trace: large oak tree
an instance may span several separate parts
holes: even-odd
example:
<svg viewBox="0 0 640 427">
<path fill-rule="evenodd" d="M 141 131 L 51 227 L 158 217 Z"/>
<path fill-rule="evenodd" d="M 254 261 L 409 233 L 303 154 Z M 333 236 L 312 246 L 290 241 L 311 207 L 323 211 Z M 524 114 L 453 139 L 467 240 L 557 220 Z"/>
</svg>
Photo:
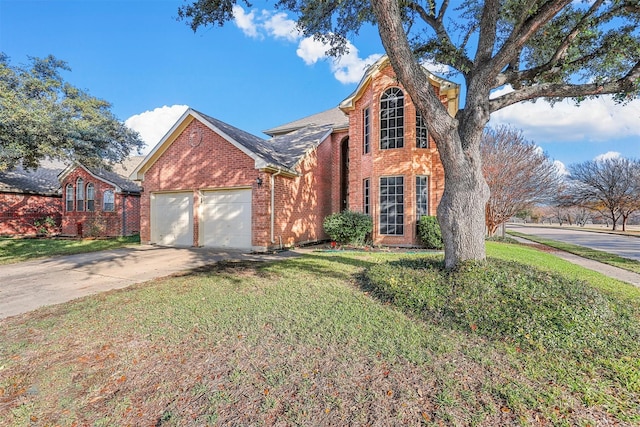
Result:
<svg viewBox="0 0 640 427">
<path fill-rule="evenodd" d="M 78 160 L 86 164 L 102 164 L 106 162 L 119 162 L 144 144 L 137 133 L 127 127 L 114 116 L 108 102 L 94 97 L 65 81 L 60 72 L 69 70 L 68 64 L 51 56 L 44 58 L 30 58 L 30 66 L 16 66 L 11 64 L 7 56 L 0 52 L 0 171 L 10 169 L 19 164 L 26 168 L 37 168 L 42 159 Z"/>
<path fill-rule="evenodd" d="M 445 190 L 437 212 L 445 245 L 445 263 L 448 269 L 468 260 L 483 260 L 485 256 L 484 235 L 484 208 L 490 192 L 483 177 L 479 147 L 483 131 L 493 112 L 519 102 L 544 98 L 552 100 L 614 94 L 621 100 L 637 96 L 640 83 L 640 38 L 639 34 L 640 6 L 638 0 L 598 0 L 579 3 L 574 0 L 510 0 L 464 1 L 454 7 L 449 0 L 376 0 L 369 2 L 329 0 L 276 0 L 275 7 L 293 12 L 303 33 L 325 41 L 332 46 L 330 55 L 344 52 L 347 37 L 358 32 L 363 24 L 377 25 L 382 42 L 398 78 L 427 122 L 428 130 L 436 142 L 445 171 Z M 466 89 L 461 104 L 463 108 L 452 118 L 434 92 L 420 63 L 427 59 L 448 65 L 460 75 Z M 193 29 L 209 24 L 220 25 L 233 18 L 233 6 L 239 2 L 251 6 L 247 0 L 196 0 L 179 9 L 179 16 L 188 20 Z M 490 97 L 494 90 L 509 86 L 514 90 Z"/>
</svg>

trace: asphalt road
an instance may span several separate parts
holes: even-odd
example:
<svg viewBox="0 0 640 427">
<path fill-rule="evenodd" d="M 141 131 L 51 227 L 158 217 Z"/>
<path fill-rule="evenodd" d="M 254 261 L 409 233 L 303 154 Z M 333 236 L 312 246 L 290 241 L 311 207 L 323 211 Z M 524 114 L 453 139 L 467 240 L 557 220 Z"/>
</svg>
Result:
<svg viewBox="0 0 640 427">
<path fill-rule="evenodd" d="M 133 247 L 67 256 L 59 256 L 14 264 L 0 265 L 0 319 L 30 311 L 42 306 L 61 303 L 77 298 L 113 289 L 123 288 L 138 283 L 173 274 L 224 260 L 253 260 L 260 261 L 280 259 L 289 256 L 297 256 L 292 252 L 255 254 L 199 248 L 171 248 L 144 245 Z"/>
<path fill-rule="evenodd" d="M 512 224 L 508 224 L 506 229 L 522 233 L 536 236 L 543 238 L 586 247 L 618 255 L 625 258 L 632 259 L 640 261 L 640 238 L 599 232 L 594 232 L 586 230 L 577 230 L 554 227 L 539 227 L 526 225 Z"/>
</svg>

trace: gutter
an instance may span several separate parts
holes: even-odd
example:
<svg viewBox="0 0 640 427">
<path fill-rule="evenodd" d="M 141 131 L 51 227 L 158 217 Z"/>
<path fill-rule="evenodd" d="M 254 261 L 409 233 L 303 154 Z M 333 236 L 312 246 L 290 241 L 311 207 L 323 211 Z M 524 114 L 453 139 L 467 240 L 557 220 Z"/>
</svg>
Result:
<svg viewBox="0 0 640 427">
<path fill-rule="evenodd" d="M 282 169 L 279 168 L 275 174 L 272 173 L 270 176 L 270 187 L 271 207 L 270 230 L 270 236 L 271 244 L 275 243 L 274 229 L 275 225 L 275 177 L 283 173 Z"/>
</svg>

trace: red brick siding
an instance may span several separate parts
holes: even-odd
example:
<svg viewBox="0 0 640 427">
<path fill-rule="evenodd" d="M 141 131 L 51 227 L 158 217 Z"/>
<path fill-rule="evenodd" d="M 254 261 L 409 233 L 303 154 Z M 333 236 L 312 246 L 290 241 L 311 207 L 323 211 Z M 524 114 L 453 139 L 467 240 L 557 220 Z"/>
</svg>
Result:
<svg viewBox="0 0 640 427">
<path fill-rule="evenodd" d="M 15 193 L 0 193 L 0 235 L 33 235 L 39 233 L 34 224 L 37 221 L 49 216 L 53 218 L 56 224 L 58 231 L 61 223 L 61 214 L 62 206 L 60 196 L 49 196 Z"/>
<path fill-rule="evenodd" d="M 332 183 L 336 180 L 332 180 L 332 163 L 334 147 L 333 141 L 342 139 L 339 134 L 335 139 L 329 138 L 322 143 L 312 152 L 305 157 L 297 167 L 300 176 L 295 178 L 288 178 L 280 176 L 275 177 L 276 188 L 275 209 L 274 245 L 282 244 L 286 246 L 323 240 L 327 238 L 322 225 L 325 217 L 334 212 L 332 196 Z"/>
<path fill-rule="evenodd" d="M 116 192 L 116 188 L 112 185 L 94 177 L 81 167 L 77 167 L 65 177 L 61 184 L 63 196 L 61 201 L 62 207 L 62 234 L 72 236 L 83 236 L 110 237 L 137 234 L 140 230 L 140 195 L 127 195 Z M 85 211 L 78 211 L 75 202 L 77 178 L 83 178 L 85 189 Z M 86 186 L 90 183 L 94 184 L 95 202 L 94 211 L 86 211 Z M 103 211 L 103 197 L 106 190 L 114 191 L 114 212 L 107 212 Z M 66 188 L 69 183 L 74 187 L 74 210 L 66 211 Z M 127 225 L 123 231 L 123 216 Z"/>
<path fill-rule="evenodd" d="M 363 208 L 363 179 L 370 178 L 370 205 L 374 226 L 373 239 L 375 244 L 402 245 L 414 245 L 420 243 L 416 234 L 416 208 L 415 177 L 419 175 L 429 175 L 429 213 L 434 216 L 444 188 L 444 173 L 434 141 L 430 138 L 429 148 L 425 149 L 416 148 L 415 136 L 415 107 L 405 91 L 404 132 L 404 148 L 381 150 L 379 141 L 380 129 L 380 97 L 385 90 L 391 87 L 400 87 L 390 65 L 373 77 L 369 86 L 355 103 L 355 107 L 349 114 L 350 127 L 349 174 L 349 208 L 361 212 Z M 400 236 L 379 235 L 379 179 L 386 176 L 404 176 L 404 235 Z M 363 109 L 370 108 L 370 153 L 363 154 Z M 445 103 L 447 97 L 441 97 Z"/>
<path fill-rule="evenodd" d="M 269 228 L 268 204 L 269 200 L 269 182 L 267 176 L 255 169 L 255 161 L 235 146 L 197 120 L 193 120 L 172 143 L 155 163 L 145 172 L 143 184 L 144 189 L 141 202 L 141 241 L 150 242 L 150 193 L 171 191 L 194 192 L 194 227 L 193 246 L 199 246 L 199 220 L 198 215 L 200 199 L 200 191 L 227 188 L 252 188 L 252 246 L 265 246 L 268 240 Z M 189 136 L 194 131 L 203 133 L 201 142 L 195 147 L 189 143 Z M 260 176 L 263 180 L 262 186 L 258 187 L 255 180 Z"/>
</svg>

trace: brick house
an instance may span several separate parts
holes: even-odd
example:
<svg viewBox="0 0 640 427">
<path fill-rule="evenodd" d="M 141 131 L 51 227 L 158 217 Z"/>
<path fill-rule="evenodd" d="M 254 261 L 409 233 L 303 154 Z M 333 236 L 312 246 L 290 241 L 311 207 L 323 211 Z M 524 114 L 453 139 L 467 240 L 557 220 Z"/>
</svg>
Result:
<svg viewBox="0 0 640 427">
<path fill-rule="evenodd" d="M 416 223 L 419 215 L 434 214 L 444 188 L 444 174 L 437 151 L 412 103 L 398 83 L 387 58 L 383 57 L 369 68 L 355 91 L 336 108 L 267 130 L 270 139 L 260 138 L 192 109 L 188 109 L 129 177 L 141 182 L 144 189 L 141 199 L 141 242 L 146 243 L 182 246 L 200 246 L 259 250 L 323 240 L 327 238 L 321 226 L 326 215 L 346 209 L 368 213 L 374 220 L 373 241 L 377 244 L 417 246 Z M 458 110 L 458 85 L 437 78 L 425 70 L 437 92 L 452 114 Z"/>
<path fill-rule="evenodd" d="M 37 170 L 26 170 L 19 166 L 4 172 L 0 172 L 0 235 L 34 235 L 40 233 L 40 227 L 35 224 L 51 217 L 55 226 L 47 228 L 49 232 L 57 232 L 61 223 L 61 214 L 62 202 L 57 176 L 64 167 L 62 163 L 49 161 L 45 161 Z"/>
<path fill-rule="evenodd" d="M 113 171 L 102 167 L 90 167 L 78 163 L 74 163 L 63 170 L 58 176 L 62 197 L 61 235 L 84 237 L 82 236 L 104 237 L 127 236 L 139 233 L 140 229 L 140 198 L 141 188 L 136 184 L 117 172 L 124 165 L 115 165 Z M 133 158 L 128 161 L 138 163 L 141 158 Z M 129 172 L 134 168 L 130 166 Z"/>
</svg>

